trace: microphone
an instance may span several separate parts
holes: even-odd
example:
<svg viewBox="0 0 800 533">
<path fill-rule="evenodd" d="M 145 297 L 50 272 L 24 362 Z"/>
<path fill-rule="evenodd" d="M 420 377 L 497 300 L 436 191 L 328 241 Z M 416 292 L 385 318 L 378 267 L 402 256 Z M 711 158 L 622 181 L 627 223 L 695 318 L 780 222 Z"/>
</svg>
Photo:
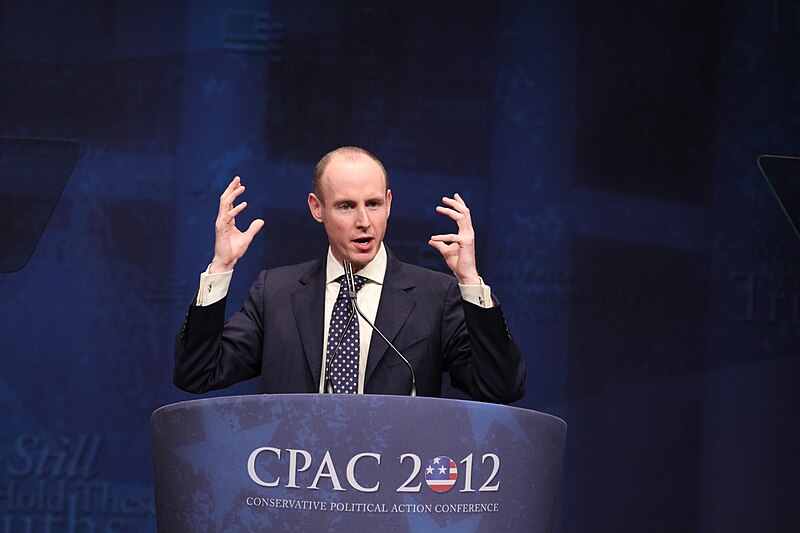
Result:
<svg viewBox="0 0 800 533">
<path fill-rule="evenodd" d="M 410 396 L 416 396 L 416 386 L 415 373 L 413 367 L 408 360 L 389 340 L 363 313 L 357 303 L 357 293 L 355 289 L 355 279 L 352 265 L 349 261 L 344 261 L 345 279 L 347 286 L 348 294 L 354 314 L 357 313 L 386 343 L 401 359 L 409 369 L 411 377 L 411 383 Z"/>
<path fill-rule="evenodd" d="M 355 285 L 355 280 L 353 268 L 351 263 L 344 261 L 345 280 L 349 301 L 350 299 L 351 308 L 354 313 L 358 311 L 357 304 L 357 293 Z"/>
</svg>

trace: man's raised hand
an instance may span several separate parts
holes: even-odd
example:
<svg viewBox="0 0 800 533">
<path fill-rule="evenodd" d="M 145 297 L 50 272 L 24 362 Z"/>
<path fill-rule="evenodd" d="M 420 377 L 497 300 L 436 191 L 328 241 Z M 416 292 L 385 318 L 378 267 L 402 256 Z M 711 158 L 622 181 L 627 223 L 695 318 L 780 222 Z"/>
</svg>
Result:
<svg viewBox="0 0 800 533">
<path fill-rule="evenodd" d="M 237 175 L 231 182 L 220 197 L 219 209 L 215 225 L 215 251 L 213 260 L 208 273 L 218 273 L 232 270 L 237 261 L 244 255 L 254 237 L 266 223 L 261 219 L 254 219 L 246 231 L 242 232 L 236 226 L 235 217 L 246 208 L 247 202 L 242 202 L 234 206 L 234 202 L 246 189 Z"/>
<path fill-rule="evenodd" d="M 447 264 L 462 285 L 480 285 L 481 281 L 476 268 L 475 247 L 475 235 L 469 209 L 460 195 L 456 193 L 453 198 L 443 197 L 442 201 L 447 207 L 437 206 L 436 211 L 449 217 L 457 223 L 458 234 L 445 234 L 432 236 L 428 243 L 441 253 Z"/>
</svg>

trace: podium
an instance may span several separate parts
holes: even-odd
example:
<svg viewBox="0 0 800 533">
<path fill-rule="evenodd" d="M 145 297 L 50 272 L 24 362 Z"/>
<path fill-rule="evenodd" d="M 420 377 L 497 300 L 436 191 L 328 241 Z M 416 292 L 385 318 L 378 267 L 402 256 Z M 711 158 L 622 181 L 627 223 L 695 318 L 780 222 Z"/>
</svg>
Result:
<svg viewBox="0 0 800 533">
<path fill-rule="evenodd" d="M 151 425 L 158 532 L 299 531 L 386 532 L 551 532 L 566 435 L 566 424 L 556 417 L 520 408 L 468 401 L 415 397 L 367 395 L 280 394 L 225 397 L 188 401 L 162 407 L 152 414 Z"/>
</svg>

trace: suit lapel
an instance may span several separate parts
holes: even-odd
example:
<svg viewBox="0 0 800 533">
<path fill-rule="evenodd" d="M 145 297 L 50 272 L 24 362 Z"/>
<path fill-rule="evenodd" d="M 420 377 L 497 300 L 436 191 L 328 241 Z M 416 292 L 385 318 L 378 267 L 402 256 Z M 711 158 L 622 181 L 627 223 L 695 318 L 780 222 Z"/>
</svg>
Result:
<svg viewBox="0 0 800 533">
<path fill-rule="evenodd" d="M 310 371 L 316 384 L 319 383 L 321 371 L 324 313 L 325 275 L 325 260 L 321 260 L 312 265 L 300 278 L 301 287 L 292 293 L 291 298 L 293 311 L 297 327 Z"/>
<path fill-rule="evenodd" d="M 387 250 L 387 269 L 375 322 L 376 327 L 394 344 L 395 338 L 402 327 L 408 320 L 416 302 L 409 292 L 415 285 L 414 281 L 403 271 L 402 264 Z M 376 332 L 372 334 L 365 376 L 365 384 L 369 381 L 372 374 L 384 356 L 391 350 Z"/>
</svg>

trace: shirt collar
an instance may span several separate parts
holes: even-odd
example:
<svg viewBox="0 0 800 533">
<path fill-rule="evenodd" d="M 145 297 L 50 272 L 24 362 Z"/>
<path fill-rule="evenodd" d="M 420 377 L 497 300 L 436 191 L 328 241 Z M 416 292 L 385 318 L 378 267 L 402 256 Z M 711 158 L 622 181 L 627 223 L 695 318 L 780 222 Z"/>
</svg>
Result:
<svg viewBox="0 0 800 533">
<path fill-rule="evenodd" d="M 381 242 L 379 250 L 375 257 L 366 266 L 355 274 L 367 278 L 368 280 L 382 285 L 384 281 L 387 265 L 387 254 L 382 242 Z M 329 245 L 326 266 L 326 283 L 336 282 L 344 273 L 342 265 L 335 259 Z"/>
</svg>

